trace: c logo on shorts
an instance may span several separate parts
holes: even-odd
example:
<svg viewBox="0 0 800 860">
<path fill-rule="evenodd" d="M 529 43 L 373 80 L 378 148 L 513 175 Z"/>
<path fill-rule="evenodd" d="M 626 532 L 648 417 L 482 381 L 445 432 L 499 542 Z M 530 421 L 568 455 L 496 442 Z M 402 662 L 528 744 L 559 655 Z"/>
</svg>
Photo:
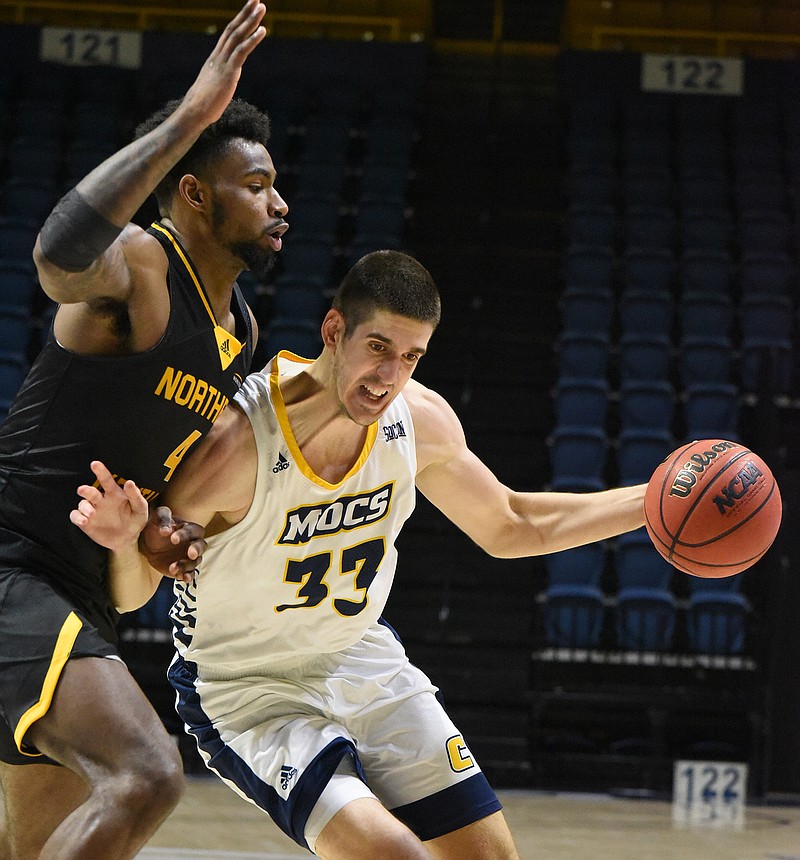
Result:
<svg viewBox="0 0 800 860">
<path fill-rule="evenodd" d="M 453 771 L 458 773 L 474 767 L 475 763 L 468 748 L 461 735 L 459 734 L 448 739 L 446 745 L 450 766 Z"/>
</svg>

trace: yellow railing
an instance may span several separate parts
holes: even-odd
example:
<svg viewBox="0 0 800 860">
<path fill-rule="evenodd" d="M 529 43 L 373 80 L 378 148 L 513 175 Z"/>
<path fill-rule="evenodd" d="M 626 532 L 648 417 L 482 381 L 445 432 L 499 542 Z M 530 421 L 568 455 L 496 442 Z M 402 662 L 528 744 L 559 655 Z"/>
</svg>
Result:
<svg viewBox="0 0 800 860">
<path fill-rule="evenodd" d="M 665 29 L 596 25 L 591 28 L 591 46 L 593 50 L 624 47 L 636 50 L 645 42 L 654 46 L 661 42 L 666 52 L 684 51 L 690 48 L 695 52 L 701 51 L 719 56 L 728 56 L 741 53 L 752 47 L 769 47 L 772 54 L 786 47 L 796 53 L 800 51 L 800 35 L 744 32 L 724 32 L 697 30 Z"/>
<path fill-rule="evenodd" d="M 197 7 L 186 9 L 165 6 L 127 5 L 108 3 L 83 2 L 77 3 L 58 0 L 0 0 L 0 21 L 19 24 L 46 24 L 77 27 L 86 26 L 144 30 L 162 28 L 214 32 L 223 27 L 232 16 L 231 9 Z M 327 35 L 327 30 L 336 30 L 338 34 L 352 33 L 356 38 L 371 37 L 397 41 L 404 37 L 403 21 L 399 16 L 333 14 L 267 11 L 263 20 L 268 33 L 278 35 L 284 30 L 312 33 L 319 31 L 320 35 Z"/>
</svg>

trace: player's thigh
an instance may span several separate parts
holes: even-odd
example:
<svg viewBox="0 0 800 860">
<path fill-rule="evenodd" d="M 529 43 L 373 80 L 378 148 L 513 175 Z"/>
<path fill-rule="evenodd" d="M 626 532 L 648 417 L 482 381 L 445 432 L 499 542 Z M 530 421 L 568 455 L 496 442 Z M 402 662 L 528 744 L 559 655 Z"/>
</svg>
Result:
<svg viewBox="0 0 800 860">
<path fill-rule="evenodd" d="M 6 818 L 4 824 L 4 839 L 0 835 L 0 860 L 27 860 L 38 857 L 45 842 L 60 823 L 88 798 L 88 786 L 78 775 L 66 768 L 53 765 L 10 765 L 0 762 L 0 780 L 6 808 Z"/>
<path fill-rule="evenodd" d="M 502 812 L 496 812 L 485 818 L 425 843 L 432 856 L 441 860 L 520 860 L 513 839 Z"/>
<path fill-rule="evenodd" d="M 370 798 L 360 798 L 349 803 L 337 812 L 324 828 L 316 842 L 315 853 L 324 860 L 372 860 L 379 857 L 395 860 L 430 860 L 432 855 L 413 833 L 386 810 L 377 800 Z"/>
<path fill-rule="evenodd" d="M 62 671 L 49 708 L 43 716 L 31 725 L 25 737 L 34 748 L 86 777 L 99 771 L 104 773 L 132 769 L 138 772 L 151 766 L 157 771 L 179 766 L 179 756 L 160 719 L 124 664 L 119 660 L 94 657 L 82 657 L 68 660 Z"/>
</svg>

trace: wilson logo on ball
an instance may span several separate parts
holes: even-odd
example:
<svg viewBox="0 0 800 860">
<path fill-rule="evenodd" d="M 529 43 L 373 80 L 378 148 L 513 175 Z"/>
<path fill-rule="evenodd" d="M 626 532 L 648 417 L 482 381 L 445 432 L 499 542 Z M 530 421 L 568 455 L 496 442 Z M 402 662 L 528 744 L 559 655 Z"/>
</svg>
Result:
<svg viewBox="0 0 800 860">
<path fill-rule="evenodd" d="M 692 454 L 690 458 L 674 477 L 669 495 L 684 498 L 688 497 L 697 482 L 698 478 L 715 459 L 722 453 L 738 446 L 731 442 L 723 441 L 711 446 L 708 450 Z"/>
</svg>

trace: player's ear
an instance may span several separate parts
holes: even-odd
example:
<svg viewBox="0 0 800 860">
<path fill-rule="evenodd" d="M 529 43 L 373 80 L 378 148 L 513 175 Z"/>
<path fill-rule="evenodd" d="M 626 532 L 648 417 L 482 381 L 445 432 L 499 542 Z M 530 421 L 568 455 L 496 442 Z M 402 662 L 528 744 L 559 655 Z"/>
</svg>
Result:
<svg viewBox="0 0 800 860">
<path fill-rule="evenodd" d="M 322 338 L 324 346 L 333 348 L 340 343 L 344 336 L 345 332 L 345 324 L 343 316 L 338 310 L 331 308 L 327 313 L 322 323 L 321 330 Z"/>
<path fill-rule="evenodd" d="M 207 197 L 205 186 L 194 176 L 190 174 L 186 174 L 180 179 L 178 187 L 178 196 L 191 207 L 195 209 L 201 209 L 205 208 Z"/>
</svg>

